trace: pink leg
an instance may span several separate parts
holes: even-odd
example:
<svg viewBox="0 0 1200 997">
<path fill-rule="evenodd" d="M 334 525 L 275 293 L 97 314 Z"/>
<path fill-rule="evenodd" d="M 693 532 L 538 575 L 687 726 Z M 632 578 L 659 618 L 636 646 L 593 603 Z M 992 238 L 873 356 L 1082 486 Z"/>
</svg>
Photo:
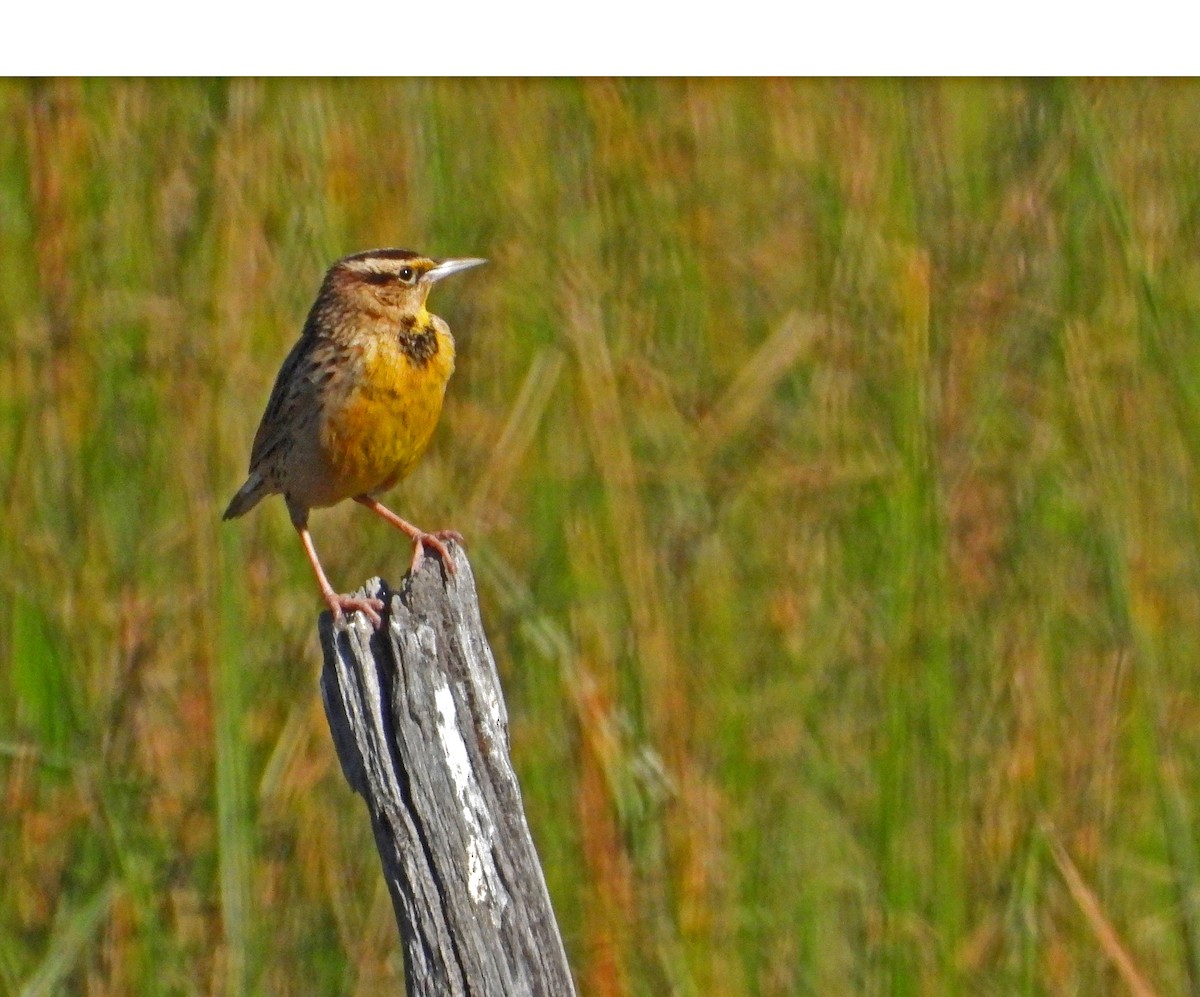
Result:
<svg viewBox="0 0 1200 997">
<path fill-rule="evenodd" d="M 424 559 L 424 547 L 429 546 L 439 554 L 448 573 L 452 575 L 456 572 L 455 564 L 444 541 L 450 540 L 462 545 L 463 539 L 460 534 L 452 530 L 426 532 L 409 523 L 369 496 L 360 495 L 355 497 L 356 501 L 408 535 L 414 542 L 414 551 L 410 570 L 414 575 L 419 571 Z"/>
<path fill-rule="evenodd" d="M 344 612 L 362 611 L 377 630 L 381 624 L 380 611 L 384 608 L 384 604 L 380 599 L 355 597 L 337 594 L 330 584 L 319 561 L 309 530 L 306 525 L 297 525 L 296 528 L 315 575 L 323 597 L 330 609 L 335 620 L 339 620 Z"/>
</svg>

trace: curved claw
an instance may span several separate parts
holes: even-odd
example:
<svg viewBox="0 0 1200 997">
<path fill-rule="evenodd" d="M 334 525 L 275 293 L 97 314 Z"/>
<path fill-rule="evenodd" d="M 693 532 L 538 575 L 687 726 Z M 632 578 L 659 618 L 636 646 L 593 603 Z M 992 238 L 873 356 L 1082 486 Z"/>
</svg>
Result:
<svg viewBox="0 0 1200 997">
<path fill-rule="evenodd" d="M 380 614 L 384 607 L 384 603 L 377 598 L 365 597 L 359 597 L 330 593 L 326 599 L 335 621 L 340 620 L 344 613 L 362 612 L 370 621 L 375 629 L 379 628 L 382 622 Z"/>
<path fill-rule="evenodd" d="M 462 535 L 452 530 L 439 530 L 431 532 L 420 531 L 413 537 L 414 545 L 414 552 L 410 568 L 411 574 L 416 574 L 420 569 L 424 561 L 424 547 L 428 546 L 438 553 L 448 574 L 452 575 L 456 574 L 456 567 L 452 556 L 444 541 L 450 541 L 461 545 L 464 541 Z"/>
</svg>

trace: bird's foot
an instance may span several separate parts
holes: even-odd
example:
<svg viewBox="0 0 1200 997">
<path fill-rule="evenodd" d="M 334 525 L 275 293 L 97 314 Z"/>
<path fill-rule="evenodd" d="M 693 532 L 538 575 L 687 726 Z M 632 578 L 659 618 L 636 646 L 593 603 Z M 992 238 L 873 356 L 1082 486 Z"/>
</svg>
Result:
<svg viewBox="0 0 1200 997">
<path fill-rule="evenodd" d="M 438 553 L 448 574 L 452 575 L 456 574 L 456 567 L 452 556 L 446 544 L 449 541 L 462 545 L 464 541 L 462 535 L 452 530 L 441 530 L 430 532 L 417 530 L 413 535 L 414 549 L 410 572 L 415 575 L 420 569 L 424 561 L 425 555 L 424 548 L 427 546 Z"/>
<path fill-rule="evenodd" d="M 424 549 L 427 545 L 438 553 L 448 574 L 453 576 L 457 571 L 452 557 L 446 545 L 446 540 L 462 545 L 464 541 L 462 535 L 452 530 L 424 531 L 400 517 L 367 494 L 355 495 L 355 501 L 367 508 L 409 536 L 413 540 L 414 548 L 410 569 L 410 573 L 415 575 L 421 568 L 425 555 Z"/>
<path fill-rule="evenodd" d="M 362 612 L 372 624 L 373 628 L 378 629 L 382 622 L 380 614 L 384 607 L 384 602 L 377 598 L 342 595 L 331 591 L 325 594 L 325 600 L 331 611 L 335 622 L 341 619 L 344 613 Z"/>
</svg>

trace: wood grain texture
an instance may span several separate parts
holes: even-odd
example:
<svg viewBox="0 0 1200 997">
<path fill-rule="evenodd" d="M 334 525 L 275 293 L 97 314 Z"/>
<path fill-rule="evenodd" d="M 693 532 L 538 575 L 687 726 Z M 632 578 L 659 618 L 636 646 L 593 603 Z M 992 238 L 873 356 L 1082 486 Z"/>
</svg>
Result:
<svg viewBox="0 0 1200 997">
<path fill-rule="evenodd" d="M 506 711 L 494 660 L 483 631 L 472 572 L 462 548 L 454 546 L 457 575 L 448 578 L 435 557 L 396 591 L 374 578 L 359 593 L 381 598 L 388 608 L 378 632 L 358 613 L 335 624 L 327 611 L 318 620 L 324 660 L 321 688 L 328 720 L 345 777 L 366 802 L 400 930 L 405 960 L 408 995 L 574 995 L 574 986 L 509 757 Z"/>
</svg>

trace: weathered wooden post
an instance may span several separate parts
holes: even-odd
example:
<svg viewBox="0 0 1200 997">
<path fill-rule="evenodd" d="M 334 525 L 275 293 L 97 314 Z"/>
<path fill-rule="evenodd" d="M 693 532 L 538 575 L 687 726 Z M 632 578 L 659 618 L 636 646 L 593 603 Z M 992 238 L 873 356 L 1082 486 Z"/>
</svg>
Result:
<svg viewBox="0 0 1200 997">
<path fill-rule="evenodd" d="M 374 578 L 363 591 L 384 600 L 388 610 L 378 632 L 359 615 L 335 624 L 327 611 L 318 622 L 325 660 L 321 684 L 327 717 L 346 779 L 366 801 L 402 939 L 408 994 L 429 997 L 533 995 L 574 995 L 575 989 L 508 755 L 507 715 L 492 654 L 484 636 L 472 571 L 462 548 L 454 547 L 457 575 L 448 578 L 434 557 L 397 592 Z"/>
</svg>

